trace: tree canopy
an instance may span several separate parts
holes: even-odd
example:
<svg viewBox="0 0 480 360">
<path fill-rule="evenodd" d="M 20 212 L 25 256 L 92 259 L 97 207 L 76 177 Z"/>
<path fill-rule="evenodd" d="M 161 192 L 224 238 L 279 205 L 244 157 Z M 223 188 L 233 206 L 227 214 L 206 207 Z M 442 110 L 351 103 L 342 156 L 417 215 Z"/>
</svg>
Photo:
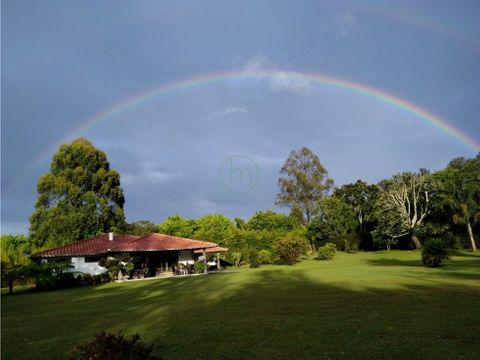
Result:
<svg viewBox="0 0 480 360">
<path fill-rule="evenodd" d="M 446 208 L 455 224 L 464 225 L 466 228 L 471 247 L 474 252 L 477 249 L 474 236 L 473 225 L 477 224 L 480 220 L 480 155 L 473 159 L 458 158 L 451 161 L 447 168 L 436 173 L 435 177 L 439 182 L 440 190 L 440 202 Z"/>
<path fill-rule="evenodd" d="M 379 192 L 379 189 L 377 185 L 370 185 L 359 179 L 356 183 L 346 184 L 334 190 L 334 196 L 335 196 L 341 199 L 352 208 L 358 221 L 359 231 L 363 233 L 366 229 L 366 223 L 373 219 L 375 212 L 375 207 Z"/>
<path fill-rule="evenodd" d="M 158 231 L 165 234 L 182 237 L 189 238 L 193 238 L 195 232 L 197 231 L 198 227 L 196 220 L 191 219 L 187 219 L 179 215 L 174 215 L 168 217 L 165 221 L 158 226 Z"/>
<path fill-rule="evenodd" d="M 88 140 L 80 138 L 69 144 L 61 145 L 58 151 L 53 157 L 49 172 L 40 177 L 37 186 L 38 196 L 35 206 L 35 210 L 30 219 L 30 241 L 36 248 L 49 247 L 61 245 L 92 236 L 98 233 L 122 230 L 125 225 L 125 220 L 123 207 L 125 201 L 123 191 L 120 185 L 120 176 L 118 172 L 110 168 L 105 152 L 98 149 Z"/>
<path fill-rule="evenodd" d="M 328 191 L 333 185 L 333 180 L 328 177 L 328 173 L 321 163 L 319 158 L 309 149 L 304 147 L 299 150 L 292 151 L 280 171 L 281 176 L 278 181 L 280 188 L 280 192 L 277 196 L 277 205 L 291 207 L 295 205 L 302 210 L 305 215 L 307 222 L 310 222 L 311 217 L 316 204 Z"/>
<path fill-rule="evenodd" d="M 394 239 L 409 235 L 417 248 L 421 248 L 421 243 L 417 236 L 423 228 L 425 224 L 425 218 L 430 214 L 431 208 L 431 200 L 437 190 L 431 176 L 427 171 L 421 171 L 417 173 L 406 172 L 393 176 L 391 179 L 385 180 L 380 184 L 381 190 L 380 194 L 379 209 L 381 214 L 379 226 L 377 230 L 377 236 L 384 236 Z"/>
<path fill-rule="evenodd" d="M 279 231 L 287 232 L 293 230 L 299 226 L 297 219 L 280 213 L 275 212 L 271 210 L 265 211 L 257 211 L 249 220 L 246 226 L 246 228 L 250 230 L 254 230 Z"/>
</svg>

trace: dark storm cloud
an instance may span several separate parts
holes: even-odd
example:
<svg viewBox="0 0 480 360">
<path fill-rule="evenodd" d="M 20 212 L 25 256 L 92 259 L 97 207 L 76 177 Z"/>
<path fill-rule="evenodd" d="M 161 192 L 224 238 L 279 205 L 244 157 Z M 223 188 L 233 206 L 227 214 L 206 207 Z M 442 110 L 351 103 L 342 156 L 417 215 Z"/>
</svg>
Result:
<svg viewBox="0 0 480 360">
<path fill-rule="evenodd" d="M 174 212 L 194 218 L 213 211 L 246 218 L 258 209 L 273 208 L 279 169 L 291 150 L 307 145 L 317 153 L 338 184 L 362 178 L 373 182 L 399 171 L 442 167 L 454 156 L 474 156 L 474 152 L 416 118 L 377 101 L 336 89 L 311 84 L 300 78 L 278 77 L 265 81 L 235 81 L 204 85 L 164 95 L 114 116 L 81 133 L 71 132 L 95 114 L 125 99 L 159 85 L 198 74 L 247 68 L 299 70 L 332 74 L 386 90 L 439 114 L 478 140 L 480 132 L 478 119 L 480 86 L 479 56 L 474 47 L 480 33 L 480 8 L 476 2 L 466 2 L 461 6 L 448 2 L 404 4 L 402 9 L 439 27 L 424 28 L 379 16 L 356 3 L 252 1 L 232 2 L 209 1 L 201 5 L 190 1 L 163 2 L 111 1 L 2 1 L 2 232 L 26 232 L 35 200 L 37 177 L 48 170 L 48 161 L 33 165 L 45 150 L 75 136 L 86 136 L 107 153 L 112 166 L 121 172 L 126 198 L 126 213 L 129 220 L 150 219 L 158 222 Z M 247 156 L 258 166 L 259 176 L 257 185 L 245 195 L 234 194 L 222 185 L 220 173 L 223 162 L 235 155 Z M 394 14 L 398 4 L 384 3 Z M 447 27 L 436 19 L 448 19 Z"/>
</svg>

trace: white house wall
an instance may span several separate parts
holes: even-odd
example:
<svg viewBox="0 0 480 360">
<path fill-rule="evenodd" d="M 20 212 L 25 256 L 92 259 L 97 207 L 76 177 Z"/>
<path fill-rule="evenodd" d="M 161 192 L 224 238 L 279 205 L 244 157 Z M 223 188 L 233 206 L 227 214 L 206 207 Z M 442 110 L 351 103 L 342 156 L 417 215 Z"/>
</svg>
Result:
<svg viewBox="0 0 480 360">
<path fill-rule="evenodd" d="M 102 273 L 106 271 L 107 269 L 99 265 L 98 262 L 85 262 L 85 258 L 83 257 L 72 257 L 71 259 L 71 263 L 74 267 L 68 270 L 71 272 L 77 272 L 88 273 L 93 275 L 97 275 Z"/>
</svg>

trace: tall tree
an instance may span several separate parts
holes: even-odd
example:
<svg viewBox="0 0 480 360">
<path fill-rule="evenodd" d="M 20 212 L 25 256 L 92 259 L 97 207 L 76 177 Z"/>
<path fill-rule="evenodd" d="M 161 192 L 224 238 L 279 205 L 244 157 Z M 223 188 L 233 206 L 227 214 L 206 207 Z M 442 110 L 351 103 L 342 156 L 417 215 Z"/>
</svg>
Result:
<svg viewBox="0 0 480 360">
<path fill-rule="evenodd" d="M 80 138 L 69 144 L 61 145 L 58 151 L 53 157 L 49 172 L 40 177 L 37 185 L 38 197 L 34 212 L 30 218 L 30 240 L 34 246 L 38 248 L 62 245 L 68 243 L 104 232 L 122 230 L 125 225 L 123 206 L 125 201 L 123 191 L 120 185 L 120 176 L 118 172 L 111 169 L 105 153 L 97 148 L 86 139 Z"/>
<path fill-rule="evenodd" d="M 379 226 L 377 230 L 377 236 L 385 236 L 395 239 L 409 235 L 414 244 L 417 249 L 422 247 L 421 243 L 417 236 L 425 224 L 424 220 L 430 214 L 431 198 L 436 189 L 429 173 L 422 169 L 419 173 L 406 172 L 393 176 L 391 179 L 380 182 L 380 186 L 381 190 L 379 203 L 380 213 Z"/>
<path fill-rule="evenodd" d="M 454 224 L 465 225 L 473 252 L 477 250 L 474 233 L 472 226 L 480 221 L 480 155 L 473 159 L 468 159 L 460 158 L 452 160 L 447 168 L 436 173 L 435 176 L 439 181 L 441 188 L 441 202 L 449 209 Z"/>
<path fill-rule="evenodd" d="M 357 179 L 357 182 L 344 185 L 334 190 L 334 196 L 335 196 L 341 199 L 348 205 L 352 207 L 358 221 L 360 232 L 364 232 L 366 223 L 372 219 L 375 211 L 376 202 L 378 198 L 379 189 L 377 185 L 370 185 L 363 181 Z"/>
<path fill-rule="evenodd" d="M 291 152 L 288 158 L 280 171 L 281 176 L 278 181 L 280 188 L 280 192 L 277 196 L 276 204 L 282 206 L 287 206 L 291 207 L 296 206 L 301 209 L 305 215 L 307 222 L 310 222 L 312 214 L 319 200 L 325 196 L 328 191 L 333 185 L 333 180 L 328 177 L 328 172 L 322 165 L 317 155 L 304 146 L 302 149 Z"/>
</svg>

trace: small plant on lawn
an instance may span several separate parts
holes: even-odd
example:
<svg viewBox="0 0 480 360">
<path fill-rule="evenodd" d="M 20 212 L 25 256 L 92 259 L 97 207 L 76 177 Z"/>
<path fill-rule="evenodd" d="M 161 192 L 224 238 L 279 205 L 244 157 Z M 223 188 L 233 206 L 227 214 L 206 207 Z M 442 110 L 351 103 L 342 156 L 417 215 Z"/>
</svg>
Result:
<svg viewBox="0 0 480 360">
<path fill-rule="evenodd" d="M 142 359 L 151 360 L 160 360 L 161 358 L 151 354 L 153 349 L 153 345 L 147 345 L 141 342 L 139 334 L 128 337 L 124 336 L 121 334 L 117 335 L 104 332 L 95 335 L 95 340 L 78 346 L 75 349 L 74 354 L 71 359 L 74 360 L 97 360 L 138 360 Z"/>
<path fill-rule="evenodd" d="M 433 266 L 431 267 L 436 267 L 440 266 L 441 262 L 446 259 L 449 259 L 449 252 L 447 246 L 443 240 L 439 239 L 430 239 L 425 242 L 422 251 L 422 262 L 426 265 Z"/>
<path fill-rule="evenodd" d="M 203 261 L 196 261 L 194 265 L 194 269 L 196 274 L 204 273 L 206 265 L 205 264 Z"/>
<path fill-rule="evenodd" d="M 301 237 L 293 235 L 287 235 L 279 240 L 275 245 L 275 249 L 279 257 L 281 262 L 286 264 L 291 265 L 299 261 L 301 256 L 305 255 L 308 249 L 308 244 L 305 239 Z"/>
<path fill-rule="evenodd" d="M 326 244 L 318 249 L 316 259 L 319 260 L 332 260 L 336 253 L 336 245 L 332 243 L 326 243 Z"/>
<path fill-rule="evenodd" d="M 266 249 L 263 249 L 258 252 L 258 260 L 260 264 L 270 264 L 274 262 L 274 259 L 272 254 L 271 251 L 270 251 Z"/>
</svg>

